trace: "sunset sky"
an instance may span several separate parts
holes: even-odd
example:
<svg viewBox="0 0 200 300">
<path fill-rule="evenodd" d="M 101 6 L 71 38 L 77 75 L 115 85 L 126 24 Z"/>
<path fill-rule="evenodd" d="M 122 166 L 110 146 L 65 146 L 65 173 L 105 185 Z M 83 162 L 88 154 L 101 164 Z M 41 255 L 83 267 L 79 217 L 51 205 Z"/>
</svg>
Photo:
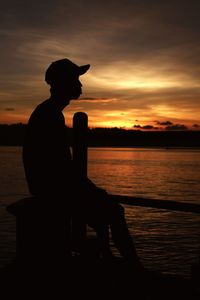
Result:
<svg viewBox="0 0 200 300">
<path fill-rule="evenodd" d="M 36 0 L 32 1 L 22 0 L 1 1 L 0 18 L 1 51 L 0 60 L 0 123 L 26 123 L 35 106 L 49 97 L 49 87 L 44 80 L 44 74 L 46 69 L 51 62 L 65 57 L 80 65 L 90 63 L 91 67 L 87 74 L 81 77 L 83 88 L 83 94 L 80 100 L 72 102 L 70 106 L 64 112 L 67 124 L 71 125 L 72 114 L 77 111 L 84 111 L 88 113 L 90 127 L 120 127 L 140 129 L 189 129 L 200 130 L 200 2 L 196 0 L 181 1 L 175 0 L 99 0 Z"/>
</svg>

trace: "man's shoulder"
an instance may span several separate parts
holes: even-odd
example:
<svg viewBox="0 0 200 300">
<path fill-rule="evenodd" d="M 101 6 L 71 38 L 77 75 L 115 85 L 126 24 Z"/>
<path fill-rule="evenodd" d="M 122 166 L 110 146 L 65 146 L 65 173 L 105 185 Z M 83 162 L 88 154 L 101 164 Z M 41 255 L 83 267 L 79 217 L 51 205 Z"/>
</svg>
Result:
<svg viewBox="0 0 200 300">
<path fill-rule="evenodd" d="M 44 100 L 44 101 L 37 105 L 34 111 L 33 112 L 33 113 L 37 113 L 48 112 L 53 111 L 51 103 L 49 100 Z"/>
<path fill-rule="evenodd" d="M 32 113 L 29 120 L 29 124 L 37 124 L 41 123 L 44 124 L 55 123 L 60 122 L 58 123 L 64 122 L 64 115 L 63 117 L 62 113 L 58 113 L 53 106 L 51 102 L 52 101 L 46 100 L 37 105 L 37 106 Z"/>
<path fill-rule="evenodd" d="M 51 102 L 50 104 L 49 100 L 46 100 L 37 105 L 35 109 L 33 111 L 30 117 L 30 121 L 32 121 L 36 119 L 36 120 L 42 118 L 49 118 L 47 117 L 53 114 L 53 110 L 51 106 Z"/>
</svg>

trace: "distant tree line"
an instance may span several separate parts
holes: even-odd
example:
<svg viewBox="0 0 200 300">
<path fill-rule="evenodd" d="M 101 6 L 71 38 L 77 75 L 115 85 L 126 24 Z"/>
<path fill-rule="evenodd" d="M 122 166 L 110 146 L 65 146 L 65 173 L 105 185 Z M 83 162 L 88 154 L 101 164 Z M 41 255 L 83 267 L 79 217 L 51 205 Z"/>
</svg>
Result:
<svg viewBox="0 0 200 300">
<path fill-rule="evenodd" d="M 200 131 L 150 131 L 132 130 L 128 130 L 117 128 L 95 128 L 89 130 L 88 139 L 88 144 L 91 146 L 115 146 L 148 147 L 200 147 Z"/>
<path fill-rule="evenodd" d="M 193 131 L 189 130 L 183 131 L 153 131 L 131 130 L 127 130 L 119 128 L 95 128 L 91 129 L 88 129 L 88 146 L 92 147 L 96 146 L 129 147 L 167 147 L 200 147 L 200 131 Z M 18 123 L 20 124 L 4 125 L 0 125 L 0 145 L 10 145 L 21 146 L 23 143 L 27 128 L 26 124 Z M 73 132 L 71 128 L 66 128 L 66 136 L 72 146 L 73 140 Z"/>
<path fill-rule="evenodd" d="M 0 145 L 11 145 L 15 146 L 22 145 L 24 140 L 25 133 L 27 128 L 27 125 L 20 123 L 19 124 L 5 125 L 7 124 L 0 125 Z"/>
</svg>

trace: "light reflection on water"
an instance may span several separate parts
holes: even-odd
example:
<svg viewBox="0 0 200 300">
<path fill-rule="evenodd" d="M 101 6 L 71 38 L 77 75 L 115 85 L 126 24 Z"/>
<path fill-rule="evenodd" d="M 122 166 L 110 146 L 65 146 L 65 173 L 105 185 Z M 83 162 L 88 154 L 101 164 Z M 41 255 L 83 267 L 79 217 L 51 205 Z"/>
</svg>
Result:
<svg viewBox="0 0 200 300">
<path fill-rule="evenodd" d="M 167 199 L 185 201 L 200 201 L 200 151 L 194 150 L 187 151 L 185 150 L 173 150 L 157 149 L 113 148 L 107 148 L 99 149 L 91 148 L 89 152 L 89 176 L 99 185 L 106 188 L 110 193 L 126 195 L 142 196 L 148 198 Z"/>
<path fill-rule="evenodd" d="M 188 151 L 180 150 L 146 149 L 114 148 L 89 148 L 88 171 L 89 176 L 98 185 L 104 188 L 111 193 L 146 197 L 146 198 L 169 199 L 180 201 L 193 201 L 200 204 L 200 151 L 192 150 Z M 133 207 L 125 206 L 126 217 L 130 231 L 134 237 L 137 249 L 142 261 L 145 266 L 166 272 L 180 274 L 186 276 L 190 276 L 190 266 L 197 261 L 200 250 L 200 216 L 189 213 L 180 213 L 148 208 Z M 21 158 L 21 148 L 17 147 L 0 147 L 0 162 L 1 166 L 0 179 L 1 184 L 0 195 L 0 265 L 4 265 L 10 262 L 15 255 L 15 219 L 7 213 L 5 208 L 8 204 L 28 195 Z"/>
</svg>

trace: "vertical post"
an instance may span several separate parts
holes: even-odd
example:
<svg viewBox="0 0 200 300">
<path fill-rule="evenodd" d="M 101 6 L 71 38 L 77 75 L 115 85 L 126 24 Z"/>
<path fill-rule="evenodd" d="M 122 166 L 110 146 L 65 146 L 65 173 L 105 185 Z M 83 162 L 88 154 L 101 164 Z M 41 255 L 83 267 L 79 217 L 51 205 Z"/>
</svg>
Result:
<svg viewBox="0 0 200 300">
<path fill-rule="evenodd" d="M 78 112 L 74 114 L 73 121 L 73 146 L 72 150 L 73 158 L 73 162 L 76 174 L 80 179 L 87 177 L 87 138 L 88 122 L 88 118 L 86 113 L 82 112 Z M 80 254 L 85 252 L 86 229 L 86 224 L 84 216 L 79 212 L 75 212 L 75 216 L 72 217 L 72 242 L 75 252 L 80 252 Z M 84 199 L 79 199 L 80 201 L 84 201 Z"/>
<path fill-rule="evenodd" d="M 80 177 L 86 177 L 87 175 L 87 138 L 88 122 L 88 118 L 86 113 L 82 112 L 78 112 L 74 114 L 73 121 L 73 162 L 76 169 L 76 171 Z"/>
</svg>

